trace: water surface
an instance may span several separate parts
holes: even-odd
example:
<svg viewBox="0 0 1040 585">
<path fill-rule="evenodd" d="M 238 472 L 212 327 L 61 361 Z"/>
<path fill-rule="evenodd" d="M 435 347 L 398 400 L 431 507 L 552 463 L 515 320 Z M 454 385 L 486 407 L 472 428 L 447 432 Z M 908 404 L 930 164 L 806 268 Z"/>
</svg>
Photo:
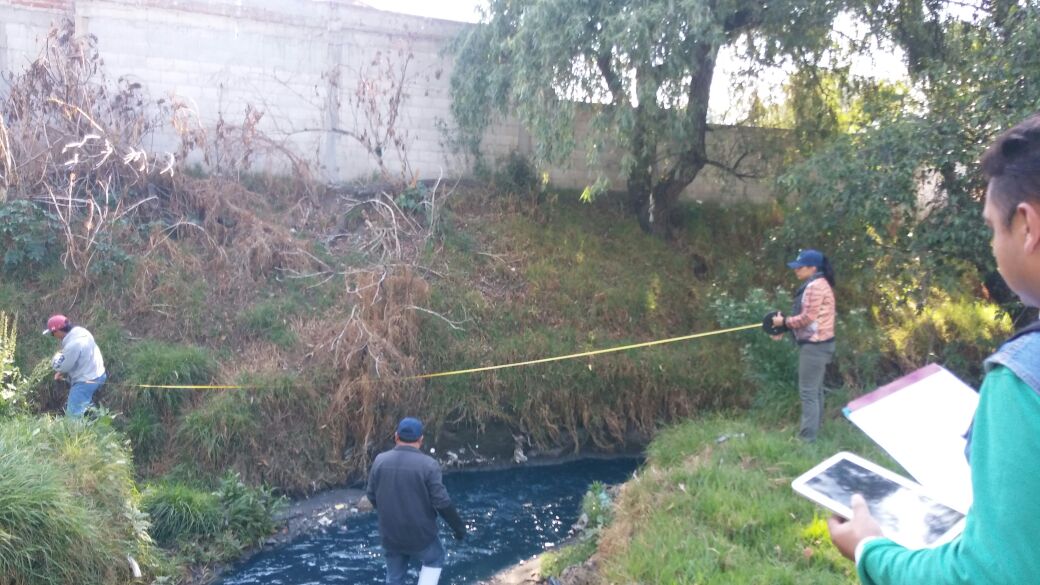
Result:
<svg viewBox="0 0 1040 585">
<path fill-rule="evenodd" d="M 441 537 L 447 551 L 447 559 L 440 583 L 460 585 L 472 584 L 564 540 L 580 513 L 580 500 L 592 482 L 619 483 L 627 479 L 640 463 L 637 459 L 586 459 L 557 465 L 523 467 L 504 470 L 454 473 L 444 476 L 446 486 L 470 531 L 464 544 L 455 543 L 449 530 L 441 521 Z M 219 583 L 223 585 L 257 585 L 382 584 L 385 574 L 375 513 L 350 517 L 344 524 L 332 526 L 322 533 L 308 534 L 285 546 L 260 553 L 225 576 Z"/>
</svg>

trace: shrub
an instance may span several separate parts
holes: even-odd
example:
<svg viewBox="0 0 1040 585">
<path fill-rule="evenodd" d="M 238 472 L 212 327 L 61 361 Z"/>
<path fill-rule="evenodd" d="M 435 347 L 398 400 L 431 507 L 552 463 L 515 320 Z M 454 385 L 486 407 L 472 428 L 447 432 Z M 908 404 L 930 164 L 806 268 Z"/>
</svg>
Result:
<svg viewBox="0 0 1040 585">
<path fill-rule="evenodd" d="M 275 495 L 272 489 L 263 486 L 254 488 L 244 484 L 237 473 L 228 472 L 221 481 L 217 494 L 221 503 L 227 528 L 244 542 L 258 544 L 276 529 L 275 517 L 285 504 L 284 499 Z"/>
<path fill-rule="evenodd" d="M 854 309 L 845 314 L 838 316 L 836 324 L 836 334 L 840 336 L 836 348 L 834 362 L 842 384 L 847 388 L 870 389 L 886 382 L 894 375 L 893 367 L 885 352 L 886 340 L 883 330 L 876 324 L 866 309 Z"/>
<path fill-rule="evenodd" d="M 741 349 L 745 379 L 757 389 L 753 403 L 757 409 L 786 418 L 790 416 L 798 401 L 791 399 L 793 385 L 797 379 L 797 347 L 787 339 L 775 341 L 760 332 L 745 337 L 746 341 Z M 766 313 L 779 307 L 786 311 L 789 301 L 784 300 L 782 293 L 778 291 L 772 298 L 762 289 L 751 289 L 744 300 L 738 300 L 726 293 L 720 293 L 711 305 L 722 327 L 737 326 L 760 321 Z"/>
<path fill-rule="evenodd" d="M 219 499 L 216 494 L 201 491 L 181 483 L 159 483 L 149 486 L 144 492 L 142 498 L 142 507 L 150 516 L 152 523 L 151 535 L 161 545 L 168 546 L 181 541 L 198 538 L 211 539 L 220 533 L 223 523 L 223 516 Z"/>
<path fill-rule="evenodd" d="M 1000 313 L 997 305 L 972 299 L 955 299 L 943 293 L 936 292 L 928 305 L 921 309 L 906 305 L 894 315 L 893 324 L 887 331 L 894 354 L 905 368 L 919 367 L 930 362 L 939 363 L 971 383 L 981 382 L 983 361 L 1012 329 L 1009 317 Z"/>
<path fill-rule="evenodd" d="M 283 505 L 283 499 L 274 495 L 271 489 L 264 487 L 255 488 L 245 485 L 237 474 L 227 472 L 214 492 L 181 482 L 168 480 L 151 485 L 144 492 L 142 502 L 153 521 L 152 536 L 163 546 L 170 547 L 193 562 L 210 562 L 227 560 L 249 545 L 258 544 L 276 529 L 275 516 Z"/>
<path fill-rule="evenodd" d="M 538 192 L 541 180 L 535 167 L 527 157 L 516 151 L 512 151 L 504 160 L 499 162 L 499 166 L 494 173 L 493 180 L 496 189 L 506 195 L 521 196 L 529 196 Z"/>
<path fill-rule="evenodd" d="M 588 519 L 587 529 L 594 533 L 611 522 L 613 515 L 613 503 L 611 497 L 603 483 L 597 481 L 592 484 L 589 489 L 583 497 L 582 504 L 582 509 L 583 513 Z"/>
<path fill-rule="evenodd" d="M 53 215 L 37 207 L 30 201 L 22 199 L 0 204 L 0 242 L 4 251 L 2 265 L 4 271 L 10 273 L 19 273 L 31 268 L 37 268 L 55 255 L 51 252 L 57 243 L 56 235 L 60 230 Z"/>
</svg>

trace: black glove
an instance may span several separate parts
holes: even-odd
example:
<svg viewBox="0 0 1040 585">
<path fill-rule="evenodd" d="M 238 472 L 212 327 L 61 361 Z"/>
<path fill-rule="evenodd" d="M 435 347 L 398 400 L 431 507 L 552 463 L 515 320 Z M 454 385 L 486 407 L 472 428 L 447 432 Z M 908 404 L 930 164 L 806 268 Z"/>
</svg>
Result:
<svg viewBox="0 0 1040 585">
<path fill-rule="evenodd" d="M 789 331 L 788 327 L 784 325 L 778 327 L 773 325 L 773 318 L 781 312 L 777 311 L 774 311 L 764 316 L 762 323 L 763 330 L 770 335 L 777 335 Z"/>
<path fill-rule="evenodd" d="M 465 525 L 458 513 L 454 505 L 449 505 L 448 507 L 436 510 L 440 516 L 445 519 L 454 534 L 454 538 L 458 541 L 462 541 L 466 534 L 466 530 Z"/>
</svg>

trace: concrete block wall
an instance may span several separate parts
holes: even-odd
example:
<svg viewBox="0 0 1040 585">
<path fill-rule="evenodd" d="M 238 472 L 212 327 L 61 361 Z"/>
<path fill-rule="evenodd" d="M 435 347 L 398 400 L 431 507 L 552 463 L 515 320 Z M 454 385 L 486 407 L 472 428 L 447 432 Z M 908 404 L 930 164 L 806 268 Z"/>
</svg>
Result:
<svg viewBox="0 0 1040 585">
<path fill-rule="evenodd" d="M 469 170 L 467 162 L 446 146 L 441 127 L 451 124 L 450 99 L 451 60 L 443 50 L 468 24 L 383 12 L 344 0 L 0 0 L 0 72 L 19 72 L 38 55 L 52 23 L 71 17 L 79 34 L 95 34 L 109 80 L 124 77 L 140 83 L 153 99 L 167 98 L 187 105 L 211 135 L 217 120 L 239 125 L 249 105 L 263 112 L 259 128 L 273 140 L 311 163 L 323 178 L 334 182 L 376 176 L 379 166 L 375 158 L 348 133 L 372 132 L 369 121 L 389 115 L 383 98 L 371 114 L 360 113 L 355 98 L 361 83 L 378 94 L 390 90 L 404 63 L 408 64 L 396 126 L 412 171 L 421 179 L 465 175 Z M 699 199 L 769 199 L 768 181 L 739 181 L 715 169 L 706 169 L 684 195 Z M 584 151 L 577 151 L 566 164 L 547 171 L 558 186 L 580 189 L 594 181 L 600 169 L 612 169 L 611 188 L 625 189 L 623 177 L 616 176 L 620 158 L 616 153 L 605 154 L 592 169 Z M 488 131 L 482 148 L 492 161 L 516 151 L 529 156 L 532 152 L 531 138 L 515 119 L 498 120 Z M 731 145 L 743 139 L 744 129 L 723 129 L 711 133 L 710 144 Z M 171 129 L 142 146 L 156 150 L 172 150 L 178 139 Z M 287 164 L 283 156 L 258 157 L 259 170 L 283 171 Z M 391 173 L 400 173 L 403 166 L 392 147 L 384 149 L 383 162 Z M 387 127 L 376 123 L 375 134 Z"/>
</svg>

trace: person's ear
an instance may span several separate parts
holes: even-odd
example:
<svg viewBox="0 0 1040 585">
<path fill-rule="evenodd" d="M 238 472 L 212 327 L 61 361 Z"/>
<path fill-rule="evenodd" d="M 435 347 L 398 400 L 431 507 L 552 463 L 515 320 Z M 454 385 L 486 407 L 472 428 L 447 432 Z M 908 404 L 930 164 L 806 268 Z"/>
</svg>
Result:
<svg viewBox="0 0 1040 585">
<path fill-rule="evenodd" d="M 1023 219 L 1023 226 L 1025 231 L 1023 244 L 1025 253 L 1029 254 L 1037 252 L 1040 252 L 1040 207 L 1030 203 L 1023 202 L 1018 205 L 1015 212 Z"/>
</svg>

